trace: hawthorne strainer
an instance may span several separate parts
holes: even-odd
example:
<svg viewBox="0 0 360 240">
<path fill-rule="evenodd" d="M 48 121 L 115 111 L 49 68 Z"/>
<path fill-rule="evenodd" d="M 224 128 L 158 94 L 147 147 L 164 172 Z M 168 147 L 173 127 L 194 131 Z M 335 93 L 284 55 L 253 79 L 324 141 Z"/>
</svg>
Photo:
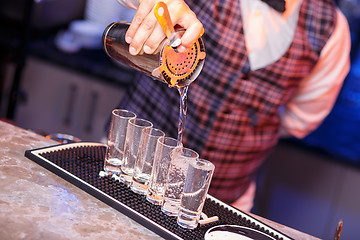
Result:
<svg viewBox="0 0 360 240">
<path fill-rule="evenodd" d="M 185 30 L 175 31 L 174 29 L 167 6 L 165 2 L 158 2 L 154 9 L 154 13 L 157 19 L 164 31 L 169 41 L 163 46 L 161 53 L 160 65 L 159 70 L 164 80 L 171 86 L 184 86 L 189 84 L 196 79 L 202 68 L 205 57 L 205 47 L 200 37 L 189 50 L 183 53 L 177 52 L 175 48 L 181 44 L 180 39 Z"/>
</svg>

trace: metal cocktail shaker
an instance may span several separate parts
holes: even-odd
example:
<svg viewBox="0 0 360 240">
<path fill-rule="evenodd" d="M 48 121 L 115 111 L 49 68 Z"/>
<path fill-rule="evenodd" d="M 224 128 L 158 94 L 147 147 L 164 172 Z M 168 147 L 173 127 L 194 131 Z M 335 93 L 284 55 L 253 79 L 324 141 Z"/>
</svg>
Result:
<svg viewBox="0 0 360 240">
<path fill-rule="evenodd" d="M 119 62 L 127 65 L 133 68 L 157 79 L 166 82 L 170 87 L 177 86 L 182 87 L 188 85 L 196 79 L 200 72 L 203 66 L 205 57 L 205 50 L 203 42 L 200 37 L 188 51 L 181 53 L 176 51 L 169 43 L 169 39 L 165 39 L 160 45 L 159 49 L 153 54 L 142 54 L 134 56 L 129 53 L 129 44 L 126 43 L 125 38 L 126 32 L 130 25 L 128 22 L 114 22 L 106 28 L 103 34 L 103 46 L 106 53 L 113 59 Z M 181 37 L 184 31 L 184 29 L 176 32 Z"/>
</svg>

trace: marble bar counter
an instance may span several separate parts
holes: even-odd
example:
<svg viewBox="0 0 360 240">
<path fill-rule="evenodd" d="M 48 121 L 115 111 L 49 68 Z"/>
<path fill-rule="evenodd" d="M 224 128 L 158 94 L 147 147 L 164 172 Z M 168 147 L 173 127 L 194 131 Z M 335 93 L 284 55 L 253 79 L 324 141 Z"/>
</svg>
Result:
<svg viewBox="0 0 360 240">
<path fill-rule="evenodd" d="M 118 211 L 61 178 L 24 156 L 26 150 L 39 148 L 54 145 L 58 143 L 30 131 L 22 129 L 7 123 L 0 121 L 0 239 L 10 240 L 15 239 L 34 239 L 38 240 L 47 239 L 57 240 L 74 239 L 138 239 L 144 239 L 149 240 L 162 238 Z M 318 239 L 309 235 L 287 227 L 259 217 L 260 220 L 294 239 Z"/>
</svg>

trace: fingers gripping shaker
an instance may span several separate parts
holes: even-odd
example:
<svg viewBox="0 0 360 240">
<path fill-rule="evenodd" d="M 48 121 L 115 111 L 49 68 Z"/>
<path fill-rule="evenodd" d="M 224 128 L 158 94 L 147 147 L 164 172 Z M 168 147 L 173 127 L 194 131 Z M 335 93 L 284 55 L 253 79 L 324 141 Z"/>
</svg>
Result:
<svg viewBox="0 0 360 240">
<path fill-rule="evenodd" d="M 129 53 L 129 44 L 126 43 L 125 38 L 126 32 L 130 25 L 128 22 L 115 22 L 110 24 L 105 30 L 103 34 L 103 46 L 105 51 L 110 57 L 116 61 L 129 66 L 148 75 L 153 77 L 166 83 L 171 87 L 176 86 L 180 87 L 187 86 L 197 78 L 203 66 L 205 57 L 205 48 L 202 39 L 198 38 L 191 48 L 182 53 L 176 51 L 176 47 L 181 43 L 180 39 L 185 30 L 174 31 L 172 26 L 167 8 L 165 3 L 159 2 L 155 9 L 155 14 L 160 24 L 168 37 L 160 45 L 158 50 L 156 50 L 154 54 L 141 54 L 134 56 Z"/>
</svg>

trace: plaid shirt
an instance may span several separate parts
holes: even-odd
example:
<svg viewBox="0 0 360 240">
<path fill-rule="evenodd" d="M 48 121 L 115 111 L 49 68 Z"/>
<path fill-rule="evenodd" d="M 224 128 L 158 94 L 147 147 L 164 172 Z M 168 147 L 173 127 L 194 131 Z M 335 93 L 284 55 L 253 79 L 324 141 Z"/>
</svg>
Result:
<svg viewBox="0 0 360 240">
<path fill-rule="evenodd" d="M 203 37 L 207 54 L 204 67 L 198 78 L 190 85 L 188 95 L 188 111 L 184 136 L 184 145 L 197 151 L 202 158 L 212 161 L 215 165 L 215 170 L 209 192 L 212 195 L 226 202 L 231 203 L 241 196 L 247 188 L 257 170 L 273 146 L 277 143 L 279 126 L 278 108 L 286 103 L 294 94 L 301 80 L 310 73 L 317 61 L 321 51 L 334 29 L 336 18 L 335 6 L 332 0 L 303 0 L 293 42 L 285 54 L 276 62 L 262 69 L 251 71 L 246 52 L 240 7 L 240 1 L 221 1 L 199 0 L 194 2 L 186 1 L 206 28 Z M 139 74 L 130 88 L 120 107 L 134 111 L 140 116 L 153 122 L 154 126 L 165 131 L 168 136 L 177 137 L 177 126 L 179 115 L 179 95 L 177 90 L 143 75 Z"/>
</svg>

